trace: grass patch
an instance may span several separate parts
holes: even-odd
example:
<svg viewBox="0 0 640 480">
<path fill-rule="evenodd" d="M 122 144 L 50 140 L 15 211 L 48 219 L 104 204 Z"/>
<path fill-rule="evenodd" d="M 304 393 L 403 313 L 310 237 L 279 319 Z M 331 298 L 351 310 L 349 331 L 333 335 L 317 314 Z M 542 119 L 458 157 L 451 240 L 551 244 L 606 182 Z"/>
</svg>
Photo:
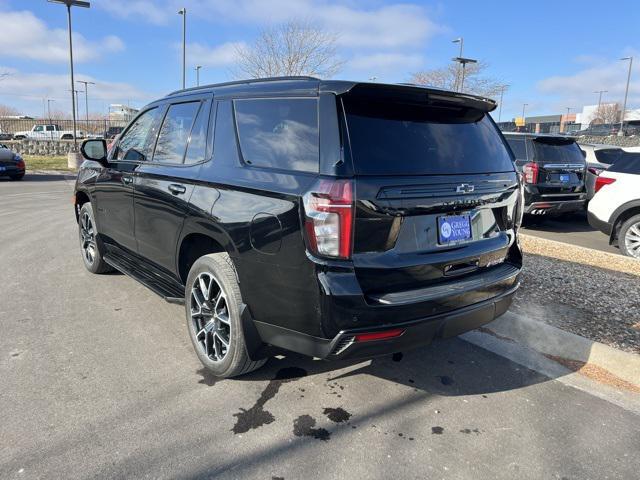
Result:
<svg viewBox="0 0 640 480">
<path fill-rule="evenodd" d="M 47 156 L 27 155 L 23 156 L 26 165 L 27 171 L 32 170 L 52 170 L 69 171 L 66 156 Z"/>
</svg>

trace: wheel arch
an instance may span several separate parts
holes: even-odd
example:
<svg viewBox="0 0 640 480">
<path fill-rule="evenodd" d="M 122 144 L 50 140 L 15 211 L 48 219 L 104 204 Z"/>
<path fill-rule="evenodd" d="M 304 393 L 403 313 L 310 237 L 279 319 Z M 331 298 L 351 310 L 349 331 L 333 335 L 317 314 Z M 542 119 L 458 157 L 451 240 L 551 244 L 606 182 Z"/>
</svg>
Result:
<svg viewBox="0 0 640 480">
<path fill-rule="evenodd" d="M 612 225 L 612 229 L 610 239 L 610 243 L 614 243 L 618 238 L 619 232 L 622 225 L 625 221 L 635 215 L 640 214 L 640 198 L 626 203 L 617 208 L 611 216 L 610 224 Z"/>
<path fill-rule="evenodd" d="M 74 211 L 77 223 L 79 220 L 79 216 L 80 210 L 84 204 L 92 201 L 88 193 L 82 190 L 77 190 L 74 196 Z"/>
</svg>

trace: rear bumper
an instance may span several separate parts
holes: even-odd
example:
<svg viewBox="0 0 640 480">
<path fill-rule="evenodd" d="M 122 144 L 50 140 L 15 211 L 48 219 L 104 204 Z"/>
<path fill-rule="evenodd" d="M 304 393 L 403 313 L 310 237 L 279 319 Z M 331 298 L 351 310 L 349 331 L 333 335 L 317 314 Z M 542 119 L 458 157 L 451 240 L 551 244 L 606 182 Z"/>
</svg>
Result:
<svg viewBox="0 0 640 480">
<path fill-rule="evenodd" d="M 510 289 L 493 298 L 445 313 L 406 322 L 396 322 L 373 328 L 348 329 L 341 331 L 331 339 L 315 337 L 262 322 L 254 322 L 259 335 L 263 342 L 313 357 L 331 360 L 361 358 L 368 358 L 403 351 L 430 344 L 435 338 L 449 338 L 485 325 L 506 312 L 512 302 L 512 298 L 519 286 L 517 281 Z M 354 337 L 359 333 L 381 332 L 391 329 L 404 329 L 403 334 L 390 339 L 359 342 Z"/>
<path fill-rule="evenodd" d="M 585 198 L 580 200 L 560 201 L 535 201 L 526 205 L 524 212 L 526 214 L 557 214 L 581 211 L 585 209 L 586 202 Z"/>
<path fill-rule="evenodd" d="M 587 216 L 588 222 L 591 227 L 600 231 L 604 233 L 609 236 L 611 235 L 613 228 L 612 224 L 606 221 L 601 220 L 597 217 L 590 211 L 587 211 Z"/>
<path fill-rule="evenodd" d="M 0 176 L 15 176 L 24 175 L 25 171 L 25 169 L 19 169 L 13 166 L 8 166 L 4 169 L 0 171 Z"/>
</svg>

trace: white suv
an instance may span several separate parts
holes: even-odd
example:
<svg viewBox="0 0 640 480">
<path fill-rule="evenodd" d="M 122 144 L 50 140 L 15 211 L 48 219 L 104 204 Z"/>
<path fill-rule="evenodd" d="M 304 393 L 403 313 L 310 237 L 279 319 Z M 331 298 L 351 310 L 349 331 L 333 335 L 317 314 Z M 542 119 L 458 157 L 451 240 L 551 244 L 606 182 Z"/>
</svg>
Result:
<svg viewBox="0 0 640 480">
<path fill-rule="evenodd" d="M 640 153 L 625 153 L 623 157 L 610 168 L 604 171 L 596 178 L 595 189 L 595 195 L 588 205 L 588 217 L 590 225 L 610 236 L 610 243 L 618 245 L 623 254 L 640 259 Z"/>
</svg>

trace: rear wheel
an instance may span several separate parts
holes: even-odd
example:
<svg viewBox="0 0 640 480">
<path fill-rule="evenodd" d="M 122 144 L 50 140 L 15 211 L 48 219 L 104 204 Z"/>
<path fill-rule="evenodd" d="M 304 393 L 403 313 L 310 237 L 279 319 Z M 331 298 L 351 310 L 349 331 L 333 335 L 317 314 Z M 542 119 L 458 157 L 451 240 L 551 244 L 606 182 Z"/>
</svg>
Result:
<svg viewBox="0 0 640 480">
<path fill-rule="evenodd" d="M 103 258 L 103 252 L 100 244 L 97 238 L 97 231 L 95 224 L 94 216 L 91 203 L 87 202 L 80 208 L 78 227 L 79 225 L 79 237 L 83 261 L 86 267 L 90 272 L 98 274 L 108 272 L 113 270 L 111 266 L 106 263 Z"/>
<path fill-rule="evenodd" d="M 252 361 L 249 357 L 245 341 L 240 317 L 242 299 L 234 268 L 227 253 L 217 253 L 200 257 L 193 265 L 188 275 L 185 292 L 185 306 L 188 331 L 197 355 L 204 366 L 216 376 L 226 378 L 237 376 L 250 372 L 264 365 L 266 359 Z"/>
<path fill-rule="evenodd" d="M 621 227 L 618 238 L 619 247 L 623 254 L 632 257 L 640 259 L 640 215 L 635 215 L 624 222 Z"/>
</svg>

